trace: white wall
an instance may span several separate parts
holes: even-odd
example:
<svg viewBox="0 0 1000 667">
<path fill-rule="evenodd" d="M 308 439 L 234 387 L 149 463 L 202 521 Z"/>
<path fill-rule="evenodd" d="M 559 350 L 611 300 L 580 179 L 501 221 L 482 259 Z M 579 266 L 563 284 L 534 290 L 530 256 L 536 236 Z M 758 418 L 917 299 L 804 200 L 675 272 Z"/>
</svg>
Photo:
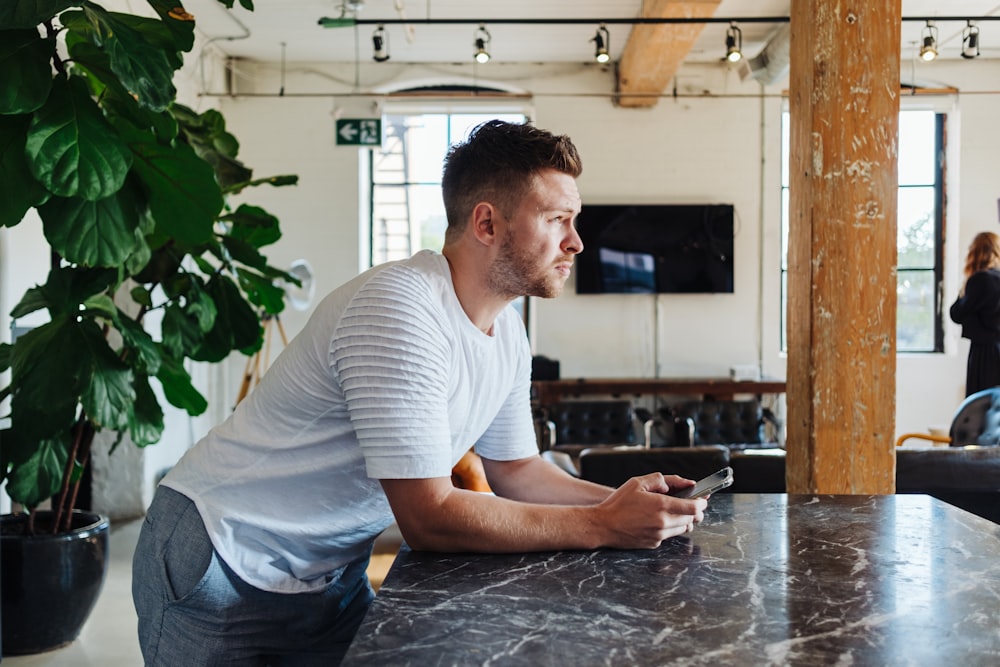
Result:
<svg viewBox="0 0 1000 667">
<path fill-rule="evenodd" d="M 560 360 L 563 377 L 725 375 L 733 364 L 759 363 L 765 375 L 784 377 L 785 361 L 778 348 L 779 306 L 780 134 L 781 86 L 764 91 L 754 82 L 743 83 L 721 66 L 691 66 L 679 72 L 677 97 L 666 95 L 651 109 L 618 109 L 609 98 L 615 85 L 610 72 L 593 66 L 480 66 L 478 83 L 531 92 L 535 124 L 573 137 L 586 165 L 578 185 L 586 203 L 732 202 L 737 212 L 734 295 L 577 296 L 571 286 L 559 299 L 533 303 L 535 351 Z M 318 297 L 359 272 L 362 222 L 362 150 L 335 145 L 334 116 L 354 113 L 372 100 L 360 93 L 398 89 L 407 85 L 461 81 L 472 83 L 470 66 L 422 67 L 399 65 L 293 65 L 285 72 L 285 96 L 278 96 L 281 75 L 275 66 L 239 64 L 234 96 L 189 94 L 227 92 L 216 67 L 206 82 L 192 63 L 185 71 L 189 103 L 199 109 L 218 106 L 241 144 L 240 158 L 260 175 L 298 173 L 298 187 L 258 188 L 244 196 L 279 217 L 285 237 L 266 252 L 276 266 L 287 267 L 294 259 L 305 258 L 315 267 Z M 946 350 L 943 354 L 899 355 L 897 367 L 896 432 L 922 431 L 932 424 L 947 424 L 964 394 L 965 347 L 946 310 L 957 293 L 961 259 L 974 233 L 997 225 L 996 155 L 1000 155 L 1000 135 L 994 123 L 1000 96 L 990 82 L 1000 80 L 1000 62 L 979 60 L 921 64 L 920 77 L 959 88 L 949 126 L 948 205 L 945 294 Z M 159 459 L 149 470 L 165 467 L 231 408 L 245 360 L 235 357 L 226 368 L 205 371 L 212 414 L 195 422 L 174 415 L 163 443 L 146 451 Z M 8 313 L 27 278 L 24 257 L 36 255 L 44 263 L 44 248 L 29 249 L 16 228 L 0 235 L 0 311 Z M 289 310 L 282 318 L 289 336 L 300 330 L 308 314 Z"/>
</svg>

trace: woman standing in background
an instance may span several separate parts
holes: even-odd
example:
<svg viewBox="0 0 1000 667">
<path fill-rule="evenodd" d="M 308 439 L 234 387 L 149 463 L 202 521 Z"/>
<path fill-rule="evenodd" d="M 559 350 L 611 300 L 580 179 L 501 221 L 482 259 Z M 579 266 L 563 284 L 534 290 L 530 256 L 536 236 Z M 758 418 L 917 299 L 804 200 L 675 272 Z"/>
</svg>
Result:
<svg viewBox="0 0 1000 667">
<path fill-rule="evenodd" d="M 966 396 L 985 389 L 1000 385 L 1000 236 L 992 232 L 978 233 L 970 245 L 965 264 L 966 282 L 957 299 L 950 309 L 950 318 L 962 326 L 962 336 L 971 342 L 967 364 Z"/>
</svg>

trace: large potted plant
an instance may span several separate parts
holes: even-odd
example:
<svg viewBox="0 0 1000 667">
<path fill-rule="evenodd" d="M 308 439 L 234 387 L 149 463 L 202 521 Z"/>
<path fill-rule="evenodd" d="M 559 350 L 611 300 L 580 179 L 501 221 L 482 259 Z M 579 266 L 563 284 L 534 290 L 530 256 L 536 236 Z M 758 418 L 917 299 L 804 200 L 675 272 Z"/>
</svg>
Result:
<svg viewBox="0 0 1000 667">
<path fill-rule="evenodd" d="M 165 400 L 195 416 L 208 407 L 185 368 L 184 361 L 219 362 L 235 350 L 252 355 L 262 343 L 262 319 L 283 309 L 283 285 L 296 279 L 269 265 L 260 249 L 280 238 L 278 219 L 258 207 L 226 201 L 249 186 L 292 184 L 295 176 L 258 179 L 237 158 L 238 144 L 216 110 L 197 113 L 177 103 L 172 78 L 194 43 L 194 21 L 177 0 L 149 0 L 150 17 L 113 12 L 94 2 L 75 0 L 3 0 L 0 13 L 0 227 L 38 220 L 52 254 L 47 281 L 28 290 L 10 314 L 13 319 L 33 315 L 42 323 L 0 348 L 0 372 L 9 370 L 9 382 L 0 389 L 0 416 L 8 424 L 0 432 L 0 478 L 19 512 L 3 517 L 2 627 L 4 653 L 39 652 L 74 640 L 104 581 L 108 520 L 73 508 L 95 433 L 105 430 L 142 448 L 161 440 L 165 415 L 150 381 L 157 380 Z M 69 583 L 78 590 L 55 592 L 33 579 L 29 568 L 45 565 L 61 568 L 49 581 Z M 79 568 L 60 550 L 78 541 Z M 145 322 L 156 311 L 158 327 Z M 218 0 L 231 9 L 234 0 Z"/>
</svg>

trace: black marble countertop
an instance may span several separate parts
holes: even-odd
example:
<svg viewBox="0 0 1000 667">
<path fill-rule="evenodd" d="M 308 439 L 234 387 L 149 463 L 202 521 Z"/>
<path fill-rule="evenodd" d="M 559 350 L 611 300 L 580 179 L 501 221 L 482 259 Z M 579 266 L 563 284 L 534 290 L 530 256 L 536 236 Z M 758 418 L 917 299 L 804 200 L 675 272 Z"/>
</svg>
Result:
<svg viewBox="0 0 1000 667">
<path fill-rule="evenodd" d="M 719 494 L 711 499 L 705 521 L 690 535 L 669 540 L 656 550 L 534 553 L 509 555 L 419 553 L 403 549 L 382 586 L 343 665 L 569 666 L 606 665 L 835 665 L 852 666 L 921 665 L 1000 665 L 1000 526 L 925 495 L 867 496 L 821 496 L 769 494 Z"/>
</svg>

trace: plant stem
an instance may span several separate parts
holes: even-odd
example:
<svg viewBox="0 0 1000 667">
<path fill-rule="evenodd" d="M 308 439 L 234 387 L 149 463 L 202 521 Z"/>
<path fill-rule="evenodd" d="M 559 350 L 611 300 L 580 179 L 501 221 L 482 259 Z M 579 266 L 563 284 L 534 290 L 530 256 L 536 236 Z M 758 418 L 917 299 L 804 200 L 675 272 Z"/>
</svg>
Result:
<svg viewBox="0 0 1000 667">
<path fill-rule="evenodd" d="M 72 525 L 72 510 L 75 505 L 80 486 L 83 480 L 82 474 L 72 485 L 67 512 L 66 512 L 61 529 L 64 532 L 68 532 Z M 90 443 L 93 441 L 93 430 L 89 422 L 85 425 L 85 429 L 90 435 L 85 439 L 85 443 L 82 446 L 82 453 L 80 463 L 81 468 L 85 468 L 89 463 L 89 459 L 91 451 Z"/>
<path fill-rule="evenodd" d="M 70 484 L 77 460 L 82 460 L 81 465 L 85 465 L 90 453 L 90 445 L 93 439 L 94 431 L 86 417 L 86 413 L 82 412 L 73 428 L 73 442 L 66 463 L 62 478 L 62 484 L 58 497 L 55 517 L 53 522 L 52 533 L 56 534 L 59 530 L 68 530 L 72 519 L 72 510 L 79 488 L 80 482 L 79 478 L 73 485 L 71 493 Z"/>
</svg>

